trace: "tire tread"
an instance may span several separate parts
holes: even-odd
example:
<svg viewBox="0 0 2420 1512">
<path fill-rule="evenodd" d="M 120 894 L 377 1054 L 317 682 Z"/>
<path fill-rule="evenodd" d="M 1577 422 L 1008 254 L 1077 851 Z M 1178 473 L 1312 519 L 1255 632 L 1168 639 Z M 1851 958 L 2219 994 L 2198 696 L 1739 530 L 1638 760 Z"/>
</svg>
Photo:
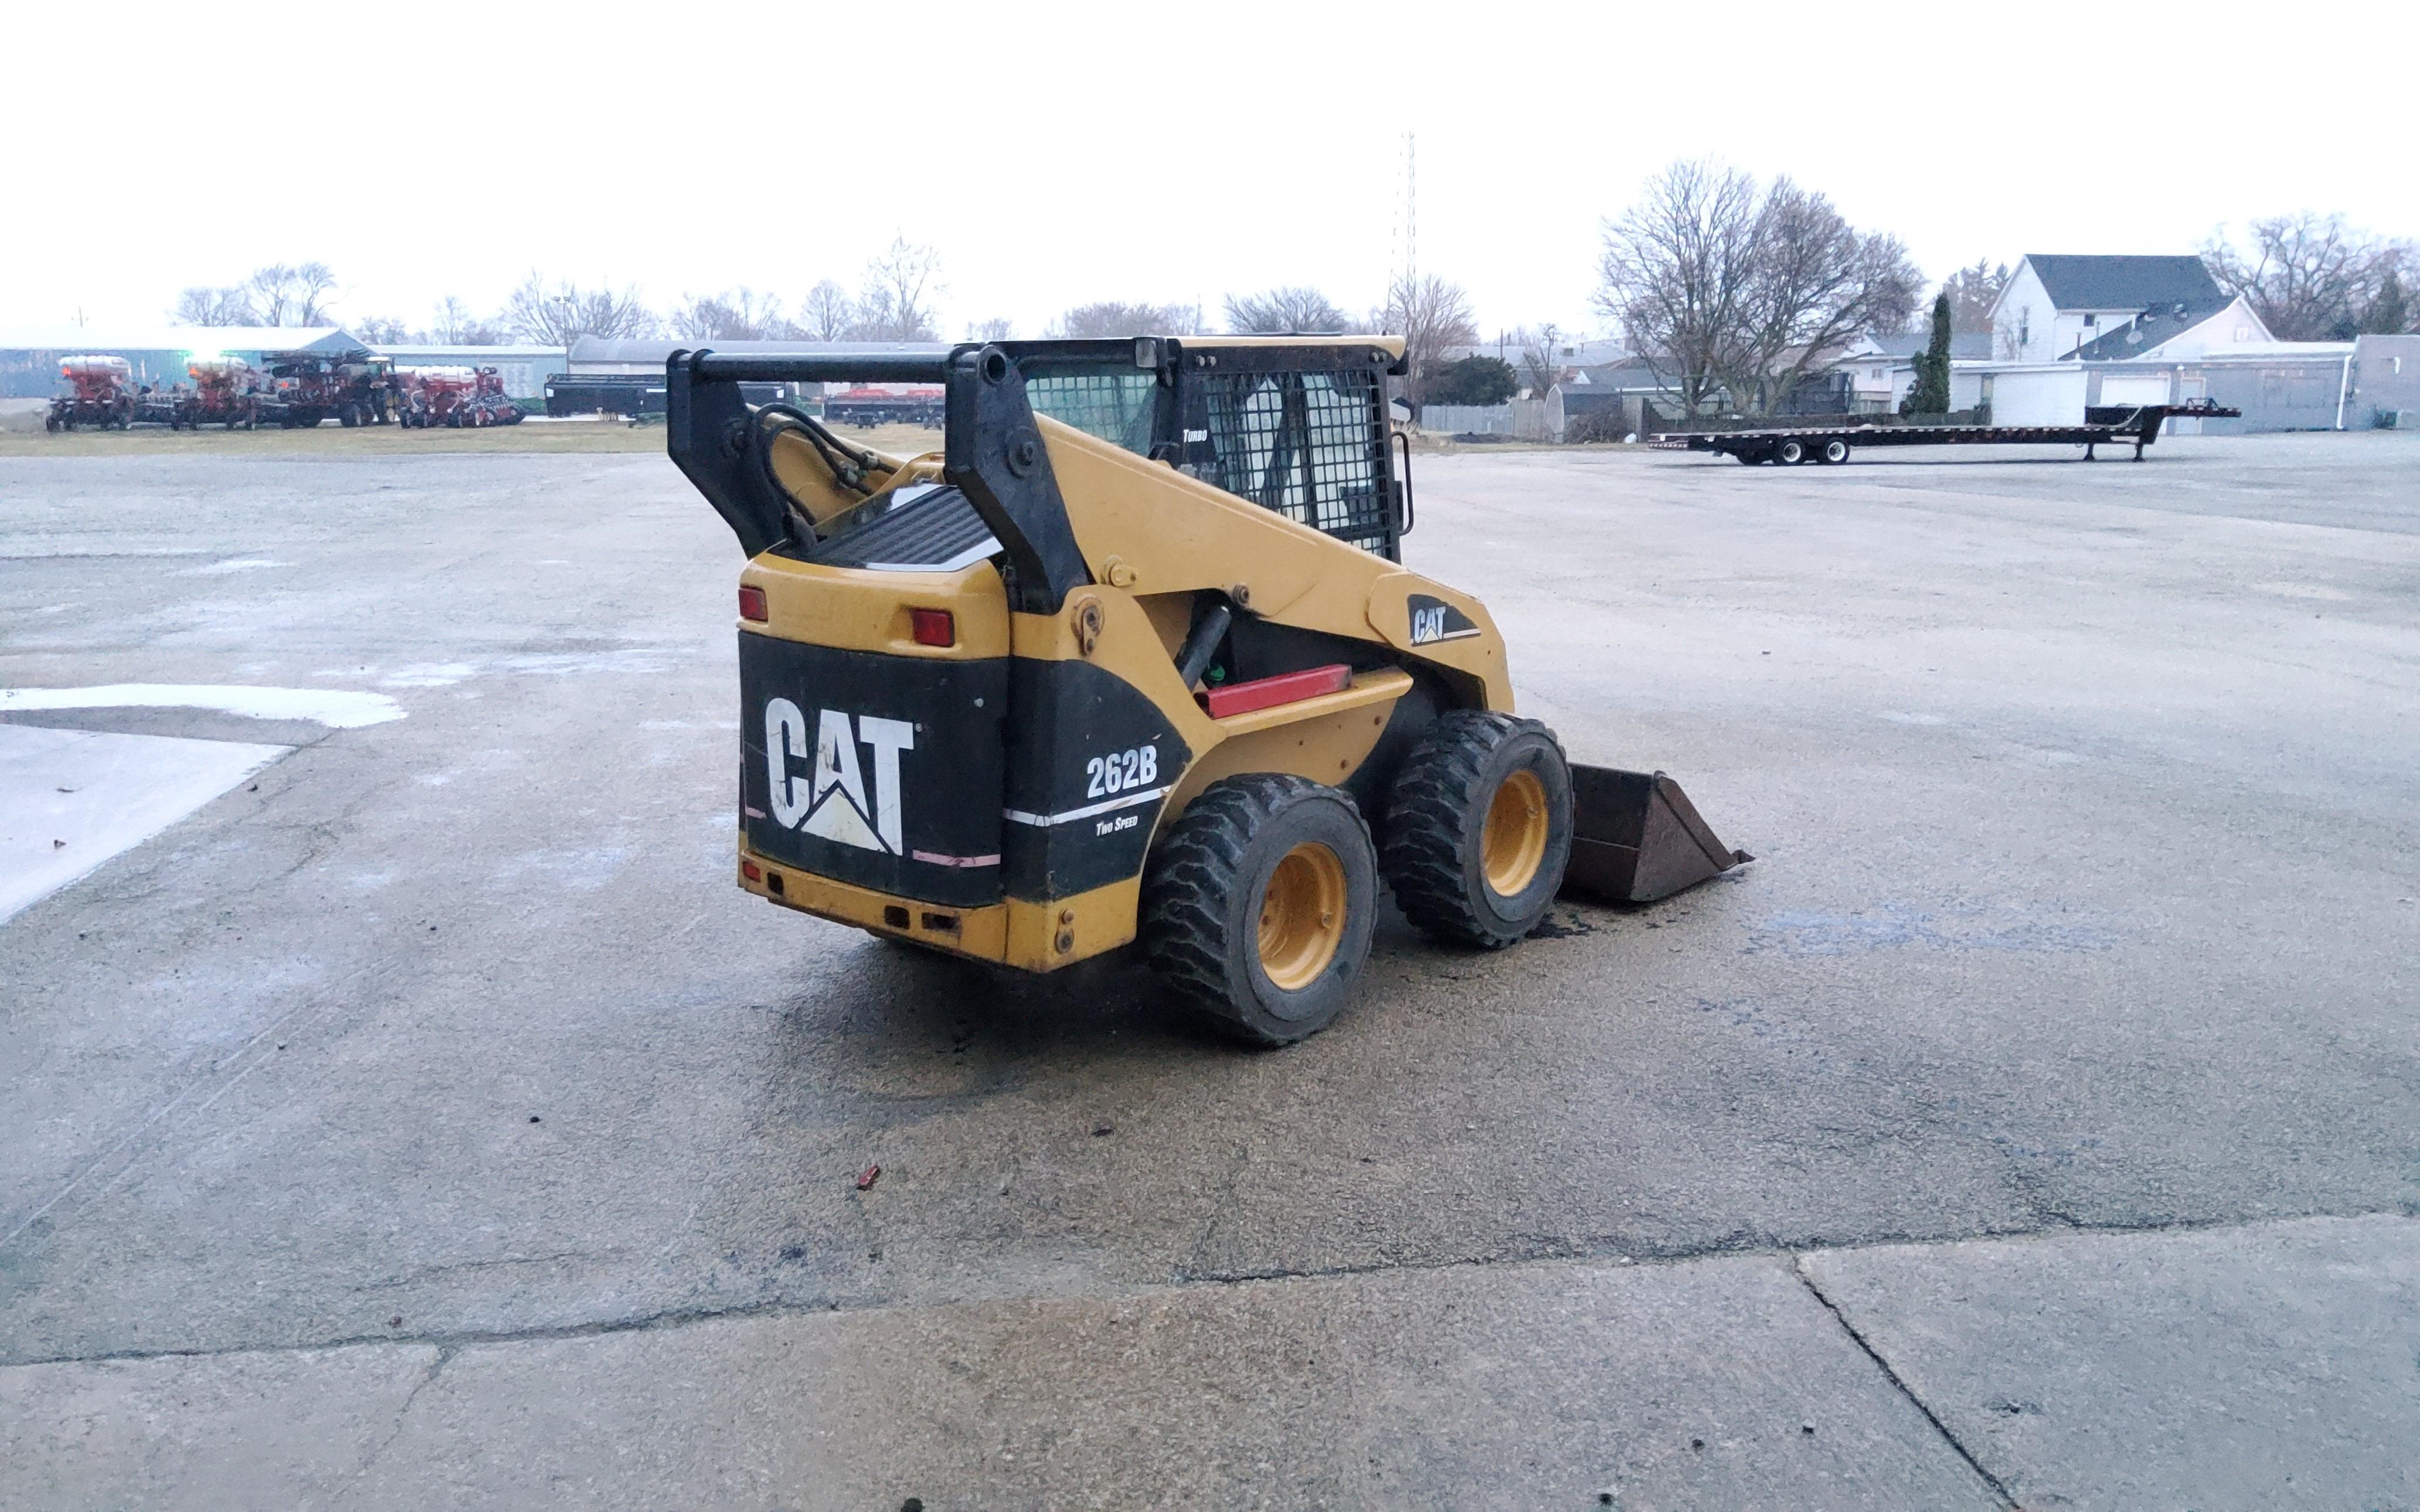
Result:
<svg viewBox="0 0 2420 1512">
<path fill-rule="evenodd" d="M 1303 777 L 1280 774 L 1247 774 L 1215 782 L 1194 800 L 1161 841 L 1144 877 L 1139 924 L 1149 966 L 1175 995 L 1228 1033 L 1259 1044 L 1288 1043 L 1248 1024 L 1230 996 L 1228 964 L 1236 943 L 1230 938 L 1230 899 L 1252 883 L 1244 867 L 1252 839 L 1297 794 L 1333 793 L 1351 807 L 1351 797 Z"/>
<path fill-rule="evenodd" d="M 1390 797 L 1380 867 L 1408 920 L 1434 938 L 1480 949 L 1503 949 L 1520 938 L 1490 928 L 1471 912 L 1463 862 L 1484 823 L 1485 806 L 1475 800 L 1488 758 L 1500 744 L 1525 732 L 1540 733 L 1560 751 L 1559 743 L 1542 722 L 1499 713 L 1462 710 L 1442 714 L 1404 761 Z"/>
</svg>

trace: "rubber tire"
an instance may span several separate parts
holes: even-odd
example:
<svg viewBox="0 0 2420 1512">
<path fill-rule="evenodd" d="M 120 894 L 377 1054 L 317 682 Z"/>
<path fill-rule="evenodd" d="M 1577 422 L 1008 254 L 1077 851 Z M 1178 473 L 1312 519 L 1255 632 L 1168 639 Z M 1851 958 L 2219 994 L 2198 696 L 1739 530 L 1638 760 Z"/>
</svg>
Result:
<svg viewBox="0 0 2420 1512">
<path fill-rule="evenodd" d="M 1826 440 L 1819 455 L 1822 461 L 1829 466 L 1845 463 L 1851 453 L 1851 448 L 1844 440 L 1834 438 Z"/>
<path fill-rule="evenodd" d="M 1155 847 L 1141 887 L 1140 933 L 1150 967 L 1175 995 L 1230 1036 L 1263 1047 L 1291 1044 L 1329 1026 L 1347 1005 L 1368 957 L 1378 905 L 1377 859 L 1367 825 L 1350 795 L 1297 776 L 1249 773 L 1213 782 L 1192 802 Z M 1326 845 L 1342 861 L 1346 889 L 1345 924 L 1334 955 L 1321 974 L 1301 989 L 1288 993 L 1270 981 L 1259 960 L 1259 918 L 1265 887 L 1279 862 L 1298 845 L 1314 841 Z"/>
<path fill-rule="evenodd" d="M 1807 455 L 1803 443 L 1795 440 L 1787 440 L 1778 444 L 1774 454 L 1776 461 L 1782 465 L 1796 465 L 1806 460 Z"/>
<path fill-rule="evenodd" d="M 1461 710 L 1443 714 L 1402 763 L 1389 795 L 1381 867 L 1407 919 L 1435 940 L 1482 949 L 1501 949 L 1527 936 L 1544 917 L 1560 887 L 1574 835 L 1574 800 L 1569 764 L 1556 735 L 1542 722 L 1503 714 Z M 1521 893 L 1509 897 L 1497 893 L 1485 877 L 1481 843 L 1488 809 L 1507 777 L 1523 768 L 1537 774 L 1548 805 L 1548 838 L 1534 875 Z"/>
</svg>

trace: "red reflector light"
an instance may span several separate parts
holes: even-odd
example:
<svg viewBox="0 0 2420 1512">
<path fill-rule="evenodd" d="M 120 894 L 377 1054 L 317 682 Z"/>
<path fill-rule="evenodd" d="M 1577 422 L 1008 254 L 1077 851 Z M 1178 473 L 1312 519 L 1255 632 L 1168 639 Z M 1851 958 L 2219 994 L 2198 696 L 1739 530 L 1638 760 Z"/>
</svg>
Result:
<svg viewBox="0 0 2420 1512">
<path fill-rule="evenodd" d="M 947 610 L 922 609 L 910 609 L 912 639 L 917 643 L 930 646 L 944 647 L 954 645 L 954 625 L 953 613 Z"/>
<path fill-rule="evenodd" d="M 1352 673 L 1348 665 L 1337 664 L 1211 688 L 1197 696 L 1211 717 L 1218 718 L 1293 702 L 1342 690 L 1351 685 Z"/>
<path fill-rule="evenodd" d="M 739 613 L 742 618 L 752 622 L 765 623 L 769 617 L 766 596 L 762 588 L 754 585 L 741 585 L 738 590 Z"/>
<path fill-rule="evenodd" d="M 751 882 L 761 882 L 763 878 L 762 869 L 753 861 L 742 861 L 741 870 L 744 877 Z"/>
</svg>

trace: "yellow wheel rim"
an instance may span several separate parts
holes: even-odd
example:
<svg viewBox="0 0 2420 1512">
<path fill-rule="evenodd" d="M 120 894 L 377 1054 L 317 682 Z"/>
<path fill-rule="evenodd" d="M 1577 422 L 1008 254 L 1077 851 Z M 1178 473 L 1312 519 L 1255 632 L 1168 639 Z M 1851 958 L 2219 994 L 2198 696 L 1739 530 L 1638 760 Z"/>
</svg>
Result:
<svg viewBox="0 0 2420 1512">
<path fill-rule="evenodd" d="M 1547 847 L 1549 825 L 1547 802 L 1544 785 L 1534 772 L 1524 769 L 1510 774 L 1492 798 L 1482 830 L 1481 850 L 1483 869 L 1489 887 L 1499 896 L 1513 897 L 1524 891 L 1534 880 Z"/>
<path fill-rule="evenodd" d="M 1307 842 L 1296 846 L 1279 861 L 1266 885 L 1259 920 L 1258 949 L 1264 971 L 1275 986 L 1283 991 L 1298 991 L 1314 981 L 1334 959 L 1346 924 L 1347 889 L 1344 869 L 1339 856 L 1325 844 Z"/>
</svg>

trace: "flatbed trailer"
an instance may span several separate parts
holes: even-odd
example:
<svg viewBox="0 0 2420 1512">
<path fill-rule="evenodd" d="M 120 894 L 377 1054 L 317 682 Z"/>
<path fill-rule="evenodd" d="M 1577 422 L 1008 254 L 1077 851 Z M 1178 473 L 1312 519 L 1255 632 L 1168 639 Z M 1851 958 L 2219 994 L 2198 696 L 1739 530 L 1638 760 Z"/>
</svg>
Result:
<svg viewBox="0 0 2420 1512">
<path fill-rule="evenodd" d="M 1650 445 L 1661 449 L 1720 452 L 1745 464 L 1842 463 L 1860 447 L 1977 444 L 2047 444 L 2084 445 L 2086 460 L 2096 460 L 2095 450 L 2100 444 L 2132 444 L 2136 462 L 2169 418 L 2240 418 L 2241 410 L 2202 400 L 2175 405 L 2100 407 L 2089 408 L 2081 425 L 1934 425 L 1877 423 L 1849 425 L 1779 426 L 1716 432 L 1659 433 L 1650 438 Z"/>
</svg>

